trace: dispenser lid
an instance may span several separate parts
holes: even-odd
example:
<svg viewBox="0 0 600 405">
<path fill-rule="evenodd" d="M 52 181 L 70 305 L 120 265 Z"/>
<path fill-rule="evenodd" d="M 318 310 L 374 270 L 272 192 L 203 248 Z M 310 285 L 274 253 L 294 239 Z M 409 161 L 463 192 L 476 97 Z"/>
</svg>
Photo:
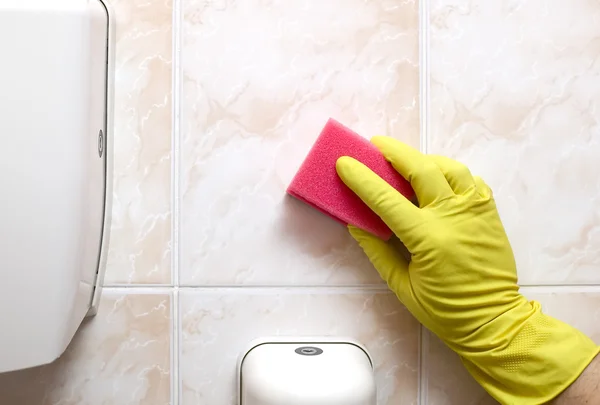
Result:
<svg viewBox="0 0 600 405">
<path fill-rule="evenodd" d="M 376 387 L 371 358 L 364 347 L 354 341 L 326 338 L 307 339 L 303 338 L 278 338 L 254 342 L 250 349 L 244 353 L 240 361 L 239 373 L 240 405 L 376 405 Z"/>
</svg>

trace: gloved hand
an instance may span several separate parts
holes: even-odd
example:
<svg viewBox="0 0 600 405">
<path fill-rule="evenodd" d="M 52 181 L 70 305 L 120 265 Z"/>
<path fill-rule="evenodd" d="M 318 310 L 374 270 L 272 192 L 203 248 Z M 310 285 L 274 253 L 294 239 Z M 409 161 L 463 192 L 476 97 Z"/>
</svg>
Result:
<svg viewBox="0 0 600 405">
<path fill-rule="evenodd" d="M 411 183 L 418 199 L 418 208 L 361 163 L 349 157 L 341 157 L 337 163 L 337 171 L 342 180 L 375 212 L 383 219 L 409 251 L 411 257 L 408 262 L 393 245 L 354 227 L 348 228 L 381 276 L 415 317 L 459 355 L 469 372 L 495 399 L 504 404 L 540 404 L 551 400 L 569 386 L 582 372 L 598 353 L 598 347 L 580 331 L 542 313 L 539 303 L 528 300 L 519 293 L 516 267 L 513 253 L 497 211 L 491 190 L 480 178 L 474 177 L 464 165 L 445 157 L 424 155 L 400 142 L 388 137 L 374 137 L 372 141 L 399 173 Z"/>
</svg>

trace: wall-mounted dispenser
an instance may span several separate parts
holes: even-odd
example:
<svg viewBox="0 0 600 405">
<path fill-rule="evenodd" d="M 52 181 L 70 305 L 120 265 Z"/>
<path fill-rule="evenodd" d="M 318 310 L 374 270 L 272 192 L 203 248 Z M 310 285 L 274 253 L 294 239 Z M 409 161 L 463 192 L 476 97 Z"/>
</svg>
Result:
<svg viewBox="0 0 600 405">
<path fill-rule="evenodd" d="M 238 363 L 238 397 L 239 405 L 377 405 L 376 387 L 372 360 L 366 349 L 360 344 L 350 339 L 318 338 L 275 337 L 253 341 L 242 354 Z"/>
<path fill-rule="evenodd" d="M 94 315 L 99 300 L 108 244 L 111 208 L 113 69 L 114 29 L 108 6 L 103 0 L 1 0 L 0 5 L 0 48 L 3 54 L 0 69 L 0 302 L 0 373 L 50 363 L 63 353 L 85 316 Z"/>
</svg>

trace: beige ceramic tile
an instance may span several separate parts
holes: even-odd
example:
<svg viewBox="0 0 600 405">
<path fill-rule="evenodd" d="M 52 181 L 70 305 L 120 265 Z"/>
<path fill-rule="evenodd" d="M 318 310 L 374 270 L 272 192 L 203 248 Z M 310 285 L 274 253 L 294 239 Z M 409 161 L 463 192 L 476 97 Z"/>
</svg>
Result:
<svg viewBox="0 0 600 405">
<path fill-rule="evenodd" d="M 598 111 L 600 106 L 600 8 L 597 1 L 519 0 L 504 2 L 477 0 L 433 0 L 431 6 L 431 128 L 428 152 L 450 155 L 466 163 L 492 186 L 516 255 L 522 284 L 600 283 L 600 251 L 597 247 L 600 243 L 600 122 Z"/>
<path fill-rule="evenodd" d="M 427 400 L 428 405 L 452 405 L 456 404 L 473 405 L 487 405 L 496 403 L 472 378 L 463 367 L 457 355 L 450 350 L 436 336 L 429 336 L 429 350 L 426 350 L 426 366 L 429 371 L 427 378 L 428 383 Z M 538 289 L 523 289 L 523 293 L 530 299 L 541 302 L 544 312 L 578 328 L 600 344 L 600 292 L 577 292 L 571 289 L 564 292 L 551 292 Z"/>
<path fill-rule="evenodd" d="M 566 290 L 566 292 L 561 292 L 561 288 L 553 291 L 548 288 L 542 289 L 528 288 L 524 288 L 523 293 L 528 299 L 539 301 L 542 305 L 544 312 L 561 320 L 581 330 L 593 339 L 596 343 L 600 344 L 600 294 L 597 290 L 593 291 L 580 290 L 575 288 Z"/>
<path fill-rule="evenodd" d="M 295 336 L 342 336 L 354 338 L 363 343 L 371 353 L 376 367 L 379 399 L 379 404 L 416 404 L 418 384 L 418 324 L 392 294 L 386 292 L 378 293 L 304 293 L 292 290 L 279 294 L 272 291 L 237 290 L 218 292 L 186 292 L 182 294 L 180 307 L 182 324 L 181 373 L 183 384 L 182 405 L 208 404 L 235 405 L 235 373 L 238 356 L 253 339 L 272 335 Z"/>
<path fill-rule="evenodd" d="M 166 295 L 126 295 L 105 291 L 98 314 L 95 318 L 85 322 L 64 355 L 52 365 L 11 373 L 0 374 L 0 402 L 4 405 L 163 405 L 170 404 L 170 297 Z"/>
<path fill-rule="evenodd" d="M 223 284 L 298 285 L 378 283 L 378 278 L 341 225 L 284 196 L 286 188 L 328 118 L 334 117 L 367 137 L 378 134 L 392 135 L 415 145 L 419 144 L 419 124 L 418 5 L 416 1 L 310 0 L 274 0 L 222 1 L 184 0 L 183 50 L 182 195 L 182 264 L 181 279 L 187 285 Z"/>
<path fill-rule="evenodd" d="M 106 284 L 121 283 L 170 283 L 171 173 L 171 110 L 172 9 L 170 0 L 110 0 L 115 11 L 117 34 L 116 59 L 114 164 L 114 192 L 111 239 Z"/>
<path fill-rule="evenodd" d="M 486 393 L 470 375 L 463 366 L 458 356 L 448 348 L 434 335 L 428 332 L 428 349 L 424 346 L 426 357 L 424 364 L 427 371 L 425 374 L 427 381 L 425 396 L 427 405 L 489 405 L 498 404 L 493 398 Z"/>
</svg>

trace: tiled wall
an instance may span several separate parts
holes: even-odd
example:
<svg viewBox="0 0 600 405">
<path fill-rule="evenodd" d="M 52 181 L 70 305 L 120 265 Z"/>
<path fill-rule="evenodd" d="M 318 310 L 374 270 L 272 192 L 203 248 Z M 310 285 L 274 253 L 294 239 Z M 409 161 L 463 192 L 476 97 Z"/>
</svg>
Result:
<svg viewBox="0 0 600 405">
<path fill-rule="evenodd" d="M 84 324 L 66 354 L 53 365 L 0 376 L 0 403 L 6 405 L 234 405 L 234 364 L 240 350 L 255 337 L 277 334 L 354 336 L 374 354 L 380 404 L 489 404 L 491 400 L 462 369 L 458 358 L 422 328 L 388 291 L 343 227 L 283 195 L 286 187 L 328 116 L 334 117 L 365 135 L 388 134 L 429 152 L 449 155 L 463 161 L 492 185 L 517 258 L 524 294 L 543 303 L 546 311 L 585 330 L 600 343 L 600 33 L 600 3 L 588 0 L 519 0 L 496 2 L 469 0 L 185 0 L 112 0 L 117 19 L 115 178 L 112 239 L 105 291 L 99 315 Z"/>
</svg>

